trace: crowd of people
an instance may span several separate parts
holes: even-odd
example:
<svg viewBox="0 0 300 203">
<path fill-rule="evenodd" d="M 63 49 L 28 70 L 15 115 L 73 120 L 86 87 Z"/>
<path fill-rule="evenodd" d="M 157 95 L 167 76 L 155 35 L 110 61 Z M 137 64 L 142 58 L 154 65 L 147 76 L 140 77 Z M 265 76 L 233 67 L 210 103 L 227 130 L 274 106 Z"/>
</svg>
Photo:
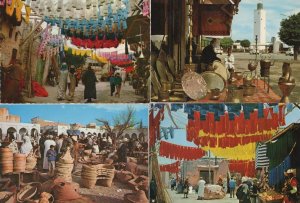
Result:
<svg viewBox="0 0 300 203">
<path fill-rule="evenodd" d="M 115 138 L 107 134 L 99 135 L 89 133 L 86 137 L 82 134 L 79 134 L 75 131 L 71 131 L 67 133 L 62 133 L 59 135 L 52 133 L 47 133 L 41 134 L 36 137 L 31 137 L 26 135 L 21 138 L 23 142 L 19 148 L 18 146 L 16 137 L 12 134 L 8 137 L 9 147 L 13 149 L 13 153 L 20 153 L 28 155 L 33 152 L 38 161 L 37 169 L 44 172 L 48 172 L 49 176 L 54 176 L 55 164 L 64 153 L 69 149 L 74 160 L 74 171 L 78 161 L 83 158 L 85 150 L 95 154 L 104 154 L 106 158 L 110 158 L 116 163 L 127 163 L 127 156 L 135 156 L 134 151 L 147 151 L 148 144 L 140 142 L 137 138 Z"/>
<path fill-rule="evenodd" d="M 88 104 L 93 101 L 91 100 L 97 98 L 96 89 L 96 84 L 98 81 L 95 72 L 92 68 L 91 64 L 84 66 L 85 70 L 81 73 L 77 71 L 74 65 L 69 66 L 64 59 L 60 67 L 60 72 L 57 89 L 57 101 L 67 100 L 72 101 L 75 95 L 75 89 L 78 85 L 78 84 L 81 79 L 84 86 L 84 98 Z M 121 88 L 125 83 L 127 75 L 126 76 L 126 71 L 119 67 L 116 66 L 112 68 L 109 79 L 111 95 L 112 96 L 120 97 L 121 93 Z"/>
</svg>

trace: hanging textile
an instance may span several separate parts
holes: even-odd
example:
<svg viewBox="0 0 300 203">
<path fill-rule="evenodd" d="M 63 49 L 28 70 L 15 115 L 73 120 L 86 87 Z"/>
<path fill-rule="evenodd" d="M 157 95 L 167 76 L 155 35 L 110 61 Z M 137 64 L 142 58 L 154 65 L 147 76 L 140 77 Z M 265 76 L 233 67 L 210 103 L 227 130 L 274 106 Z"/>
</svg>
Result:
<svg viewBox="0 0 300 203">
<path fill-rule="evenodd" d="M 149 16 L 150 14 L 150 9 L 149 0 L 143 0 L 143 11 L 142 9 L 143 16 Z"/>
<path fill-rule="evenodd" d="M 267 145 L 264 143 L 257 143 L 256 154 L 255 164 L 255 168 L 257 169 L 265 167 L 269 167 L 269 158 L 267 156 Z"/>
<path fill-rule="evenodd" d="M 255 171 L 256 173 L 255 166 L 255 162 L 252 160 L 248 161 L 234 160 L 230 160 L 229 163 L 229 169 L 231 173 L 239 173 L 243 176 L 251 177 L 255 177 Z"/>
<path fill-rule="evenodd" d="M 31 9 L 30 6 L 26 5 L 25 8 L 26 14 L 25 21 L 28 25 L 29 21 L 29 18 L 31 13 Z"/>
<path fill-rule="evenodd" d="M 163 171 L 166 172 L 174 173 L 178 173 L 180 170 L 179 165 L 180 167 L 180 163 L 181 162 L 177 161 L 171 164 L 161 165 L 160 166 L 160 171 L 163 172 Z"/>
<path fill-rule="evenodd" d="M 231 30 L 231 26 L 233 17 L 234 5 L 230 4 L 223 5 L 223 6 L 211 4 L 204 4 L 194 3 L 193 6 L 193 18 L 192 16 L 193 24 L 193 36 L 205 35 L 220 36 L 226 36 L 230 35 Z"/>
<path fill-rule="evenodd" d="M 205 151 L 197 147 L 191 147 L 178 145 L 170 143 L 163 141 L 161 141 L 160 144 L 159 152 L 160 156 L 166 157 L 171 159 L 182 160 L 188 160 L 186 161 L 196 160 L 201 158 L 205 155 Z"/>
<path fill-rule="evenodd" d="M 256 143 L 251 143 L 250 144 L 244 145 L 239 145 L 235 147 L 227 148 L 221 148 L 215 147 L 217 148 L 204 147 L 202 147 L 200 148 L 206 151 L 211 151 L 215 156 L 225 158 L 232 160 L 254 160 L 255 158 Z"/>
<path fill-rule="evenodd" d="M 169 137 L 173 139 L 174 137 L 174 129 L 171 125 L 171 127 L 161 127 L 161 138 L 165 138 L 166 140 L 170 138 Z"/>
<path fill-rule="evenodd" d="M 281 163 L 277 166 L 273 168 L 269 171 L 269 185 L 272 186 L 278 185 L 278 184 L 283 182 L 284 180 L 284 172 L 291 168 L 291 161 L 290 156 L 287 156 L 283 161 L 282 163 Z"/>
<path fill-rule="evenodd" d="M 45 61 L 43 60 L 41 59 L 43 58 L 39 58 L 37 62 L 36 73 L 35 80 L 41 85 L 43 85 L 43 77 L 44 69 Z"/>
<path fill-rule="evenodd" d="M 279 139 L 274 139 L 274 140 L 267 143 L 267 156 L 270 160 L 270 164 L 269 168 L 272 169 L 280 164 L 289 154 L 297 141 L 297 135 L 299 135 L 300 130 L 298 125 L 292 124 L 282 131 L 284 132 L 280 132 L 278 133 L 283 133 L 277 138 Z"/>
<path fill-rule="evenodd" d="M 160 123 L 164 118 L 164 107 L 160 108 L 159 110 L 155 117 L 154 114 L 154 110 L 152 109 L 150 110 L 149 117 L 149 123 L 150 127 L 149 132 L 149 146 L 150 148 L 154 146 L 157 140 L 160 140 Z"/>
<path fill-rule="evenodd" d="M 17 0 L 12 0 L 10 5 L 7 0 L 6 7 L 6 13 L 8 16 L 12 16 L 14 12 L 16 1 Z"/>
</svg>

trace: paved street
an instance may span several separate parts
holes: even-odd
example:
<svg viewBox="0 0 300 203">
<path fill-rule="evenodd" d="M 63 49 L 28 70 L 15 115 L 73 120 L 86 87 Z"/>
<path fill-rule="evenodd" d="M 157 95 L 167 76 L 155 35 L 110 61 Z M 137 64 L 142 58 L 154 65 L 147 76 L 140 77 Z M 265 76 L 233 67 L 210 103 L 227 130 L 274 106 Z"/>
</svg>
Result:
<svg viewBox="0 0 300 203">
<path fill-rule="evenodd" d="M 216 200 L 197 200 L 197 196 L 193 190 L 194 193 L 193 194 L 189 194 L 188 198 L 183 198 L 183 194 L 176 194 L 176 192 L 169 189 L 168 188 L 168 192 L 171 198 L 173 203 L 198 203 L 196 202 L 203 203 L 238 203 L 238 200 L 235 198 L 229 198 L 229 193 L 224 199 Z"/>
<path fill-rule="evenodd" d="M 284 61 L 289 62 L 291 63 L 292 71 L 292 73 L 296 81 L 296 86 L 292 92 L 290 97 L 290 101 L 293 102 L 298 102 L 300 99 L 300 55 L 298 61 L 294 61 L 292 56 L 286 56 L 283 54 L 271 54 L 271 60 L 276 62 L 275 63 L 273 67 L 271 67 L 270 74 L 270 85 L 271 87 L 277 95 L 281 95 L 281 92 L 278 86 L 278 80 L 279 78 L 282 74 L 282 65 Z M 235 57 L 235 65 L 236 71 L 242 71 L 240 72 L 248 71 L 248 64 L 250 60 L 254 60 L 255 59 L 255 55 L 251 55 L 248 53 L 232 53 Z M 218 55 L 223 61 L 227 53 L 223 53 L 223 55 Z M 260 66 L 258 64 L 257 73 L 259 74 L 260 70 Z M 260 60 L 260 56 L 258 56 L 258 60 Z"/>
<path fill-rule="evenodd" d="M 121 91 L 120 98 L 114 96 L 110 96 L 110 86 L 109 82 L 100 82 L 96 83 L 97 99 L 92 102 L 94 103 L 139 103 L 144 102 L 144 98 L 141 96 L 135 94 L 135 91 L 131 85 L 130 86 L 128 80 L 122 87 Z M 77 88 L 76 86 L 74 99 L 75 100 L 71 101 L 66 100 L 60 101 L 57 100 L 57 87 L 48 86 L 44 86 L 46 89 L 49 95 L 48 97 L 43 97 L 25 98 L 25 102 L 30 103 L 83 103 L 85 102 L 84 97 L 84 87 L 80 81 Z"/>
</svg>

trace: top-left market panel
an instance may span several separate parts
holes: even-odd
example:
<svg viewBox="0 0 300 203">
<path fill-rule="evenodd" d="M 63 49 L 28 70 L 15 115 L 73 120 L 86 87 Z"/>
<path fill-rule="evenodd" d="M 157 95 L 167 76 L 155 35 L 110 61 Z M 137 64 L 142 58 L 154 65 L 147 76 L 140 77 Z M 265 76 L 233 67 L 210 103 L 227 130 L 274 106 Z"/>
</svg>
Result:
<svg viewBox="0 0 300 203">
<path fill-rule="evenodd" d="M 1 76 L 1 103 L 144 103 L 149 101 L 149 94 L 148 81 L 150 74 L 149 70 L 150 44 L 150 21 L 149 0 L 54 0 L 0 0 L 0 54 Z"/>
</svg>

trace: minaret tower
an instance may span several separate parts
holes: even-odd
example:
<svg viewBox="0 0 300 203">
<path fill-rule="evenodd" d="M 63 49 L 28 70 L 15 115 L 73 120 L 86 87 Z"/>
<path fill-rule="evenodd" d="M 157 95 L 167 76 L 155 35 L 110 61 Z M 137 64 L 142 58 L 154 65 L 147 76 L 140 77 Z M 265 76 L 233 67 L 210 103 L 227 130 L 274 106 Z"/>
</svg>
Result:
<svg viewBox="0 0 300 203">
<path fill-rule="evenodd" d="M 255 43 L 255 38 L 257 34 L 258 40 L 258 50 L 262 50 L 266 47 L 263 46 L 266 44 L 266 12 L 263 8 L 263 3 L 259 3 L 257 4 L 257 8 L 258 9 L 254 10 L 254 41 Z"/>
</svg>

